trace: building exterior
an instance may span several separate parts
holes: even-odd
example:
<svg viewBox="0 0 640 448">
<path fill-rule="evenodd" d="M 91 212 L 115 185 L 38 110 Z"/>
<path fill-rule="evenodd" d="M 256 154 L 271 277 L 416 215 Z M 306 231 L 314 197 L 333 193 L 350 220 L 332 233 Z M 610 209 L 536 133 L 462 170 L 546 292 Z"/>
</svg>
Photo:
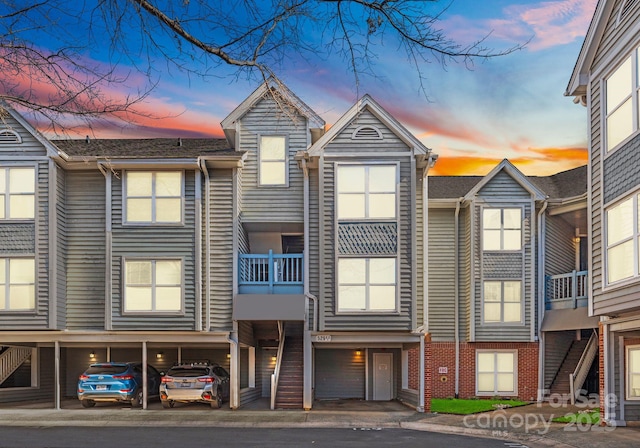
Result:
<svg viewBox="0 0 640 448">
<path fill-rule="evenodd" d="M 0 402 L 47 399 L 57 407 L 76 395 L 76 378 L 95 361 L 138 361 L 164 371 L 177 362 L 208 358 L 231 372 L 231 409 L 268 397 L 272 408 L 312 408 L 315 399 L 399 400 L 420 411 L 429 410 L 430 397 L 516 397 L 531 400 L 584 387 L 595 354 L 585 355 L 596 324 L 586 314 L 586 167 L 546 177 L 526 177 L 506 159 L 483 177 L 428 177 L 437 157 L 367 94 L 327 130 L 323 120 L 280 82 L 270 78 L 221 121 L 224 139 L 46 140 L 15 111 L 4 108 L 0 140 Z M 578 369 L 586 378 L 567 380 Z"/>
<path fill-rule="evenodd" d="M 596 10 L 567 88 L 566 94 L 587 107 L 589 131 L 589 205 L 590 253 L 589 268 L 591 275 L 589 305 L 589 313 L 600 318 L 600 388 L 603 419 L 612 424 L 622 425 L 640 419 L 640 254 L 639 238 L 640 230 L 638 209 L 640 181 L 638 166 L 638 145 L 640 141 L 638 101 L 640 82 L 638 59 L 640 55 L 640 2 L 628 0 L 602 1 L 597 2 Z"/>
</svg>

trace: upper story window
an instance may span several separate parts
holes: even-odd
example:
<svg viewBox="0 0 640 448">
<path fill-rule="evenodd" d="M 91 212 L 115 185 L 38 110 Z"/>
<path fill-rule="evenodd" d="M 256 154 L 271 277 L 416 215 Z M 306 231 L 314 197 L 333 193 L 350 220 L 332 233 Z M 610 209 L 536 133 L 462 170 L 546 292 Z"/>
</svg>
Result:
<svg viewBox="0 0 640 448">
<path fill-rule="evenodd" d="M 35 168 L 31 167 L 12 167 L 10 168 L 0 168 L 0 219 L 34 219 L 35 213 Z"/>
<path fill-rule="evenodd" d="M 125 274 L 125 284 L 123 312 L 168 312 L 172 313 L 181 312 L 182 308 L 182 260 L 167 259 L 165 260 L 126 260 L 124 268 Z"/>
<path fill-rule="evenodd" d="M 484 208 L 482 217 L 483 235 L 483 247 L 484 251 L 519 250 L 522 248 L 522 208 Z"/>
<path fill-rule="evenodd" d="M 126 182 L 125 197 L 126 223 L 174 224 L 182 222 L 183 173 L 179 171 L 160 171 L 156 172 L 138 171 L 126 171 Z"/>
<path fill-rule="evenodd" d="M 396 311 L 396 258 L 339 258 L 338 263 L 338 311 L 352 312 L 367 311 Z"/>
<path fill-rule="evenodd" d="M 396 201 L 397 165 L 337 165 L 337 215 L 339 220 L 364 219 L 378 220 L 396 219 Z"/>
<path fill-rule="evenodd" d="M 264 186 L 286 186 L 288 183 L 287 144 L 287 140 L 285 136 L 268 135 L 270 136 L 260 136 L 259 161 L 259 185 Z"/>
<path fill-rule="evenodd" d="M 483 323 L 518 323 L 522 322 L 522 289 L 520 281 L 485 281 L 483 291 Z"/>
<path fill-rule="evenodd" d="M 640 223 L 638 217 L 638 203 L 640 195 L 636 194 L 606 210 L 606 261 L 607 283 L 612 283 L 639 275 L 638 270 L 640 247 Z"/>
<path fill-rule="evenodd" d="M 0 311 L 27 311 L 35 309 L 35 262 L 34 258 L 0 258 Z"/>
<path fill-rule="evenodd" d="M 638 130 L 638 90 L 640 86 L 640 74 L 637 68 L 639 48 L 637 49 L 605 80 L 606 120 L 606 152 L 610 151 L 632 134 Z"/>
</svg>

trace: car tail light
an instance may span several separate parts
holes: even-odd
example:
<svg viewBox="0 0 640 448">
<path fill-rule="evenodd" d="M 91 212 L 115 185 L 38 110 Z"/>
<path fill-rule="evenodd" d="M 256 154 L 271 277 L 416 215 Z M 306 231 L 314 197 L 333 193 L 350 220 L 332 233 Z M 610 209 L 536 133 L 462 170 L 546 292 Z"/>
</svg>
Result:
<svg viewBox="0 0 640 448">
<path fill-rule="evenodd" d="M 164 383 L 168 383 L 173 382 L 173 378 L 166 377 L 162 377 L 161 382 Z"/>
<path fill-rule="evenodd" d="M 132 391 L 132 389 L 121 389 L 120 392 L 127 393 Z"/>
<path fill-rule="evenodd" d="M 88 380 L 89 378 L 89 376 L 82 374 L 84 375 L 80 375 L 79 378 L 81 380 Z"/>
<path fill-rule="evenodd" d="M 133 376 L 129 375 L 115 375 L 111 378 L 121 380 L 132 380 L 134 379 Z"/>
<path fill-rule="evenodd" d="M 214 379 L 210 377 L 206 377 L 202 378 L 197 378 L 197 381 L 207 383 L 213 383 L 214 381 Z"/>
</svg>

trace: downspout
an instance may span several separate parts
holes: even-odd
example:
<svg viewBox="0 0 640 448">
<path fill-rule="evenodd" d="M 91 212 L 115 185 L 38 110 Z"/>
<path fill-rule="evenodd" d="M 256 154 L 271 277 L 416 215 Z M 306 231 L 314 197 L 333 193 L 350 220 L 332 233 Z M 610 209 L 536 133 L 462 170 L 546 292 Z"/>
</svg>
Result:
<svg viewBox="0 0 640 448">
<path fill-rule="evenodd" d="M 101 162 L 97 163 L 98 168 L 105 178 L 105 311 L 105 330 L 112 330 L 112 266 L 113 262 L 112 257 L 112 174 L 111 170 L 104 167 Z"/>
<path fill-rule="evenodd" d="M 199 159 L 199 165 L 205 177 L 205 232 L 206 234 L 204 243 L 205 245 L 205 261 L 204 265 L 205 269 L 205 308 L 206 312 L 205 317 L 205 331 L 210 331 L 211 326 L 210 303 L 211 282 L 210 275 L 211 252 L 210 243 L 210 230 L 211 226 L 210 219 L 210 179 L 205 160 Z"/>
<path fill-rule="evenodd" d="M 536 331 L 537 321 L 535 317 L 536 311 L 536 256 L 537 248 L 535 242 L 533 239 L 537 234 L 537 223 L 533 216 L 535 212 L 535 205 L 536 207 L 535 199 L 532 199 L 531 204 L 531 238 L 530 269 L 529 278 L 531 279 L 530 294 L 530 312 L 531 316 L 530 333 L 530 342 L 536 342 Z"/>
<path fill-rule="evenodd" d="M 454 218 L 454 333 L 455 355 L 455 371 L 454 394 L 455 399 L 459 398 L 460 357 L 459 324 L 459 214 L 462 202 L 464 198 L 461 197 L 457 200 Z"/>
<path fill-rule="evenodd" d="M 194 256 L 196 268 L 195 269 L 195 283 L 196 299 L 195 320 L 195 331 L 202 331 L 202 193 L 201 176 L 199 170 L 194 170 L 195 184 L 195 196 L 196 210 L 195 214 L 196 218 L 195 245 L 195 252 Z"/>
<path fill-rule="evenodd" d="M 544 214 L 548 206 L 548 202 L 546 200 L 537 215 L 538 227 L 538 291 L 538 319 L 536 323 L 537 329 L 539 353 L 538 372 L 538 394 L 537 401 L 539 402 L 543 400 L 545 392 L 544 390 L 544 373 L 545 343 L 541 330 L 541 324 L 545 308 L 545 287 L 544 283 L 546 259 L 545 258 L 545 245 L 543 240 L 545 223 L 543 219 Z"/>
<path fill-rule="evenodd" d="M 303 332 L 303 408 L 307 410 L 311 409 L 313 400 L 313 386 L 312 382 L 313 368 L 313 363 L 311 335 L 311 331 L 316 331 L 317 309 L 317 299 L 314 295 L 310 294 L 309 287 L 310 276 L 309 257 L 310 237 L 309 232 L 310 222 L 309 224 L 310 214 L 309 210 L 310 202 L 310 198 L 309 171 L 306 158 L 301 158 L 301 166 L 303 173 L 303 192 L 304 238 L 303 261 L 303 289 L 305 297 L 305 323 L 306 327 Z M 311 330 L 308 328 L 309 324 L 308 314 L 309 310 L 308 301 L 309 299 L 313 300 L 313 322 Z"/>
</svg>

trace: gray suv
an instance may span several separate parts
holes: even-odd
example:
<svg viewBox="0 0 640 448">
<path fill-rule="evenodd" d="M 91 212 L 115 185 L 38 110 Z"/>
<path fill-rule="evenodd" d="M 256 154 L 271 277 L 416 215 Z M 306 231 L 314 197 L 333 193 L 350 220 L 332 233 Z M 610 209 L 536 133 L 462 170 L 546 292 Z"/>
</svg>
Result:
<svg viewBox="0 0 640 448">
<path fill-rule="evenodd" d="M 229 399 L 230 383 L 230 375 L 224 368 L 217 364 L 205 361 L 201 362 L 182 363 L 173 366 L 162 378 L 160 388 L 160 398 L 164 408 L 172 408 L 176 402 L 186 403 L 193 402 L 200 402 L 209 403 L 212 408 L 220 408 L 223 402 Z"/>
</svg>

